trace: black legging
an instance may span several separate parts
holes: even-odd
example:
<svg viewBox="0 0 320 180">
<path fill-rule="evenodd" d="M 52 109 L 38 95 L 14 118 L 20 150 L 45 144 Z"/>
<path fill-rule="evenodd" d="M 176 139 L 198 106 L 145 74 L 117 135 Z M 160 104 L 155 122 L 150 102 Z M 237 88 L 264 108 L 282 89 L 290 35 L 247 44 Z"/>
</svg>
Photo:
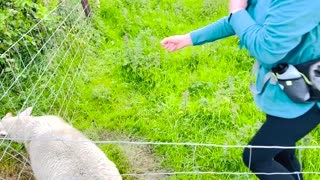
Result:
<svg viewBox="0 0 320 180">
<path fill-rule="evenodd" d="M 316 105 L 303 115 L 293 119 L 286 119 L 267 115 L 266 121 L 248 144 L 254 146 L 295 146 L 296 142 L 302 138 L 315 128 L 320 122 L 320 111 Z M 247 167 L 249 167 L 252 172 L 257 173 L 283 173 L 298 172 L 295 174 L 279 174 L 271 175 L 257 174 L 257 177 L 262 180 L 302 180 L 301 168 L 296 156 L 294 149 L 286 149 L 274 148 L 270 149 L 266 148 L 245 148 L 243 155 L 243 160 Z"/>
</svg>

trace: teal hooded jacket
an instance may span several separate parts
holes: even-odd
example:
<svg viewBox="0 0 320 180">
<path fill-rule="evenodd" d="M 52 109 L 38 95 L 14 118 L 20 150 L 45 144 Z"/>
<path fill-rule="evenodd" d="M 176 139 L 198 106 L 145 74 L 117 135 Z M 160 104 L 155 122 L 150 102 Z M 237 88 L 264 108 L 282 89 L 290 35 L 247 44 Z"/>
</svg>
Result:
<svg viewBox="0 0 320 180">
<path fill-rule="evenodd" d="M 240 47 L 244 46 L 249 52 L 261 65 L 257 75 L 256 86 L 257 90 L 261 90 L 263 78 L 270 70 L 270 68 L 274 67 L 279 63 L 286 63 L 294 65 L 320 58 L 320 1 L 316 0 L 251 0 L 246 10 L 241 10 L 235 13 L 231 16 L 227 16 L 209 25 L 191 32 L 190 33 L 193 45 L 199 45 L 234 35 L 237 35 L 240 40 Z M 254 99 L 261 110 L 267 114 L 284 118 L 294 118 L 302 115 L 314 106 L 316 103 L 296 103 L 290 100 L 278 84 L 272 84 L 268 81 L 261 94 L 255 95 Z"/>
</svg>

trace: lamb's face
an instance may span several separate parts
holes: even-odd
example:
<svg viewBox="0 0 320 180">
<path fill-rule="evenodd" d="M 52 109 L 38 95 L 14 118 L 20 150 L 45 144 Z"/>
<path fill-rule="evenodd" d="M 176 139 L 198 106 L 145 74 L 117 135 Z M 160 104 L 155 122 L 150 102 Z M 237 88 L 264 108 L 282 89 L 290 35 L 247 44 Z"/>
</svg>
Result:
<svg viewBox="0 0 320 180">
<path fill-rule="evenodd" d="M 7 113 L 6 116 L 3 117 L 1 122 L 0 123 L 0 136 L 3 137 L 12 138 L 16 138 L 23 139 L 24 137 L 24 133 L 26 129 L 26 123 L 25 119 L 29 117 L 31 114 L 32 108 L 27 108 L 26 110 L 20 113 L 16 116 L 13 116 L 12 113 Z M 21 142 L 22 142 L 22 140 L 16 140 L 14 141 Z"/>
</svg>

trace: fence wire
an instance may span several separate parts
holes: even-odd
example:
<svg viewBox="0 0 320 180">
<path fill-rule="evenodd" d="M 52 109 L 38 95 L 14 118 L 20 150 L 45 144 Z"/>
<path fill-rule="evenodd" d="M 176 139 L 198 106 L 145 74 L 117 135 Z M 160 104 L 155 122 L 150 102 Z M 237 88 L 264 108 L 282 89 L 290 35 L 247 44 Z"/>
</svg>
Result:
<svg viewBox="0 0 320 180">
<path fill-rule="evenodd" d="M 2 117 L 9 111 L 17 113 L 31 106 L 39 113 L 52 114 L 56 114 L 62 117 L 67 117 L 71 121 L 75 111 L 69 109 L 69 104 L 77 102 L 77 97 L 73 95 L 77 89 L 77 81 L 81 75 L 84 62 L 87 52 L 86 45 L 91 39 L 91 35 L 86 27 L 89 20 L 86 16 L 80 1 L 61 1 L 45 16 L 41 19 L 25 33 L 4 52 L 0 56 L 0 60 L 5 62 L 5 68 L 1 69 L 0 74 L 0 104 L 2 105 L 1 112 Z M 2 164 L 0 170 L 0 179 L 34 179 L 30 166 L 28 156 L 24 150 L 23 145 L 14 143 L 6 138 L 0 139 L 0 163 Z"/>
</svg>

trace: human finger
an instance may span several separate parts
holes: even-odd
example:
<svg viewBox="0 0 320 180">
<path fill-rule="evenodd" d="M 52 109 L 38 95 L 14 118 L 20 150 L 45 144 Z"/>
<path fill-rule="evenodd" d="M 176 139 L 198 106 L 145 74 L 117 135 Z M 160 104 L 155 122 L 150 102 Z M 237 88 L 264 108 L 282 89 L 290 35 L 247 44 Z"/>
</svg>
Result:
<svg viewBox="0 0 320 180">
<path fill-rule="evenodd" d="M 177 45 L 172 43 L 172 44 L 169 45 L 167 49 L 172 52 L 177 50 Z"/>
</svg>

